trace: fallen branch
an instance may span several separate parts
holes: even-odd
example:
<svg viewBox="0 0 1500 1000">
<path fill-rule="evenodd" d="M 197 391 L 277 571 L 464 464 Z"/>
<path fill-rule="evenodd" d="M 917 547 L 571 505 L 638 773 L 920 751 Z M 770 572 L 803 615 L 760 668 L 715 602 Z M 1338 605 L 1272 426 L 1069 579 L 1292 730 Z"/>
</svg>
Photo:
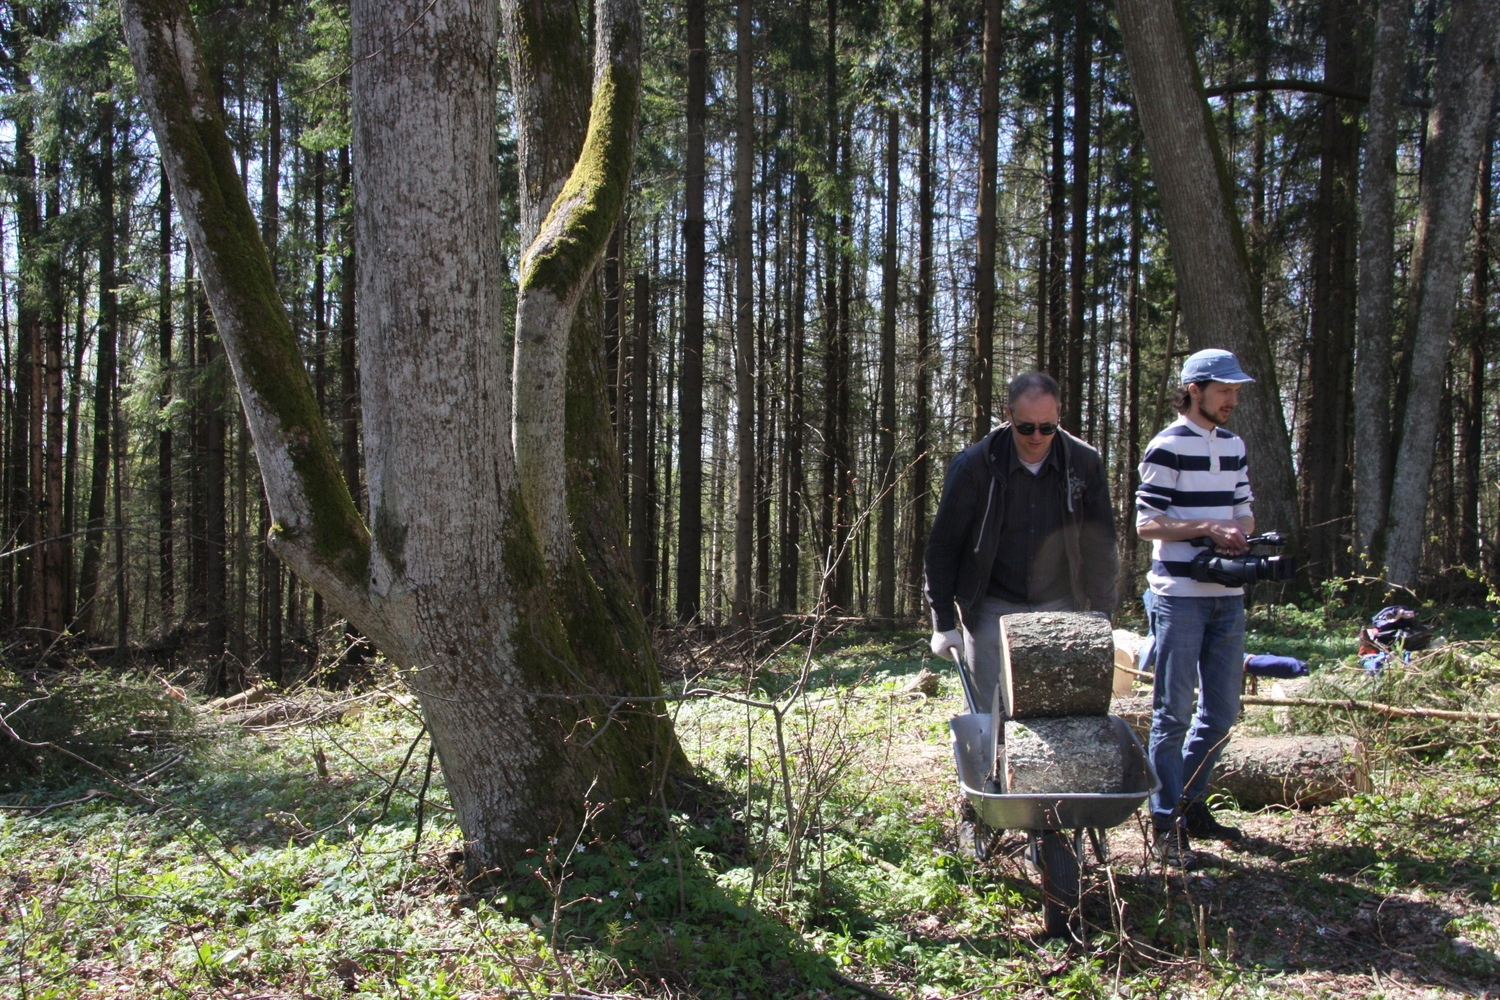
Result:
<svg viewBox="0 0 1500 1000">
<path fill-rule="evenodd" d="M 1489 712 L 1450 710 L 1420 707 L 1406 707 L 1354 699 L 1329 699 L 1294 697 L 1247 696 L 1240 698 L 1241 704 L 1273 706 L 1294 706 L 1339 709 L 1368 712 L 1393 717 L 1429 718 L 1470 722 L 1500 722 L 1500 712 Z"/>
</svg>

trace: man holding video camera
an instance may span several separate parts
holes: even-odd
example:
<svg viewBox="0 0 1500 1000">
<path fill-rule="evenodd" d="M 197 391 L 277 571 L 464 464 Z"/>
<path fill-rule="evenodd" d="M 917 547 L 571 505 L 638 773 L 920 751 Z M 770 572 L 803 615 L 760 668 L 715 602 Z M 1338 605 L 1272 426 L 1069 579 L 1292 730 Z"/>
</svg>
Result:
<svg viewBox="0 0 1500 1000">
<path fill-rule="evenodd" d="M 1199 553 L 1216 551 L 1220 558 L 1247 554 L 1254 527 L 1244 441 L 1224 428 L 1237 404 L 1241 385 L 1254 382 L 1228 350 L 1203 350 L 1186 359 L 1172 403 L 1181 416 L 1152 439 L 1141 462 L 1137 507 L 1137 533 L 1154 544 L 1148 580 L 1154 601 L 1155 674 L 1149 754 L 1162 786 L 1152 801 L 1154 847 L 1157 858 L 1174 867 L 1191 867 L 1190 837 L 1238 841 L 1241 831 L 1218 823 L 1205 800 L 1213 768 L 1238 717 L 1244 658 L 1245 613 L 1243 587 L 1216 581 L 1192 565 Z"/>
</svg>

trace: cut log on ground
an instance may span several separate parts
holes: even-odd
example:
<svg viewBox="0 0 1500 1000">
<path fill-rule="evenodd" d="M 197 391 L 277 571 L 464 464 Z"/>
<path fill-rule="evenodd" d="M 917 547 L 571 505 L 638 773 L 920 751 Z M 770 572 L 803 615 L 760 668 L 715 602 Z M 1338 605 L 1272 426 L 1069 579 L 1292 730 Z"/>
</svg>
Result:
<svg viewBox="0 0 1500 1000">
<path fill-rule="evenodd" d="M 1232 737 L 1220 759 L 1212 790 L 1232 795 L 1242 808 L 1251 809 L 1272 805 L 1306 808 L 1325 804 L 1371 788 L 1365 749 L 1357 739 L 1345 736 L 1284 736 Z"/>
<path fill-rule="evenodd" d="M 1114 723 L 1106 715 L 1056 718 L 1036 718 L 1005 724 L 1005 750 L 1007 758 L 1007 791 L 1011 794 L 1055 794 L 1072 793 L 1113 794 L 1125 791 L 1125 752 L 1135 753 L 1134 747 L 1124 747 L 1116 737 Z"/>
<path fill-rule="evenodd" d="M 1109 621 L 1104 616 L 1090 613 L 1034 613 L 1003 616 L 1000 621 L 1002 665 L 1000 692 L 1007 717 L 1015 719 L 1076 716 L 1103 716 L 1108 713 L 1112 691 L 1114 645 Z"/>
<path fill-rule="evenodd" d="M 1117 696 L 1127 696 L 1131 694 L 1135 678 L 1143 673 L 1136 668 L 1141 648 L 1147 638 L 1126 629 L 1114 629 L 1112 635 L 1115 671 L 1113 679 L 1113 693 Z"/>
</svg>

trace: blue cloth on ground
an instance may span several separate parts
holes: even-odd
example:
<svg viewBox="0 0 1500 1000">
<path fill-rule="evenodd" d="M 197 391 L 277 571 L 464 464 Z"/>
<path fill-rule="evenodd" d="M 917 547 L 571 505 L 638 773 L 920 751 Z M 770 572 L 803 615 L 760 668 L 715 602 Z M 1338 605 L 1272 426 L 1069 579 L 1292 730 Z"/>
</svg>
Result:
<svg viewBox="0 0 1500 1000">
<path fill-rule="evenodd" d="M 1247 657 L 1245 665 L 1246 672 L 1254 676 L 1286 679 L 1309 675 L 1309 670 L 1305 662 L 1292 657 L 1260 654 Z"/>
</svg>

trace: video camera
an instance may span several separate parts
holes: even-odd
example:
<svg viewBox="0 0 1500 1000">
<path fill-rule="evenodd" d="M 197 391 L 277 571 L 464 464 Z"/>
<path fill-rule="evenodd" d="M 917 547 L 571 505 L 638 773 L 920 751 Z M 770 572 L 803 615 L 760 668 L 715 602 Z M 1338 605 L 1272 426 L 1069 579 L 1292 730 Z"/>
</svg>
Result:
<svg viewBox="0 0 1500 1000">
<path fill-rule="evenodd" d="M 1241 586 L 1263 581 L 1282 581 L 1295 579 L 1298 567 L 1295 557 L 1283 555 L 1258 555 L 1248 554 L 1232 557 L 1221 555 L 1210 537 L 1206 536 L 1190 540 L 1192 545 L 1204 548 L 1190 563 L 1191 578 L 1197 582 L 1216 583 L 1227 586 Z M 1288 541 L 1275 531 L 1251 536 L 1246 540 L 1249 546 L 1263 545 L 1275 547 L 1284 546 Z"/>
</svg>

